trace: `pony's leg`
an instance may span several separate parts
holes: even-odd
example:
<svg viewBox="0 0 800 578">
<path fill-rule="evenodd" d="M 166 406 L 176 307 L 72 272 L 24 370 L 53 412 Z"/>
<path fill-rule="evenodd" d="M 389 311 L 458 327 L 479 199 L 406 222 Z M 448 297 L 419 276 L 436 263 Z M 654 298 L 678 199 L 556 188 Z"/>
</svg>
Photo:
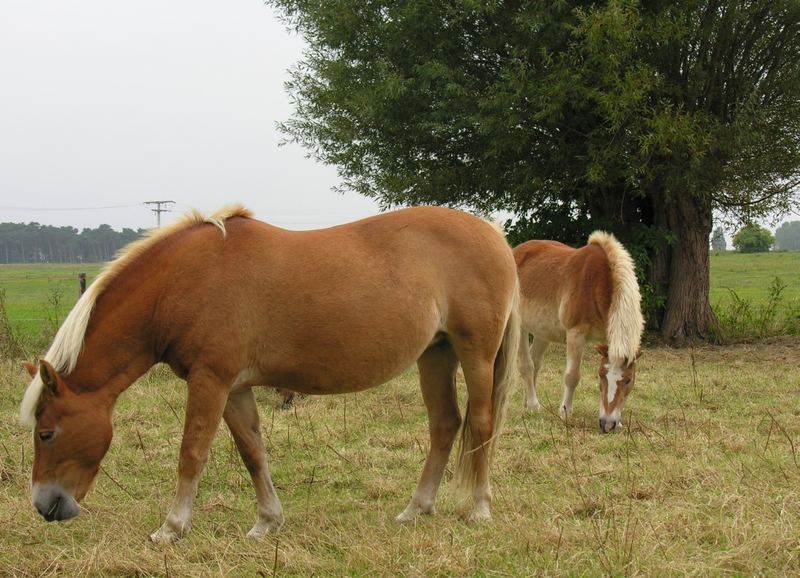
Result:
<svg viewBox="0 0 800 578">
<path fill-rule="evenodd" d="M 430 439 L 430 449 L 418 485 L 410 502 L 403 512 L 396 517 L 397 522 L 405 522 L 411 520 L 418 514 L 435 514 L 435 499 L 453 443 L 461 422 L 457 403 L 455 379 L 458 361 L 449 343 L 441 343 L 427 349 L 418 360 L 421 388 L 428 415 Z"/>
<path fill-rule="evenodd" d="M 252 388 L 230 393 L 223 415 L 246 467 L 250 473 L 255 490 L 258 504 L 258 520 L 247 535 L 253 538 L 260 538 L 268 533 L 277 531 L 284 523 L 282 507 L 271 479 L 260 429 L 260 420 Z"/>
<path fill-rule="evenodd" d="M 177 491 L 171 507 L 162 526 L 150 536 L 153 541 L 159 543 L 167 543 L 175 541 L 187 533 L 191 528 L 192 505 L 196 494 L 199 478 L 207 460 L 210 445 L 220 424 L 228 393 L 226 389 L 220 386 L 221 380 L 210 374 L 190 375 L 184 429 L 179 459 Z"/>
<path fill-rule="evenodd" d="M 527 410 L 538 410 L 540 406 L 536 395 L 534 371 L 534 364 L 531 355 L 529 341 L 529 334 L 523 330 L 519 346 L 519 351 L 518 360 L 520 372 L 522 376 L 524 384 L 524 408 Z"/>
<path fill-rule="evenodd" d="M 585 336 L 580 332 L 576 330 L 571 330 L 567 333 L 566 344 L 566 366 L 564 378 L 564 387 L 563 396 L 559 411 L 561 417 L 565 419 L 571 414 L 573 397 L 574 392 L 580 380 L 580 367 L 586 340 Z"/>
<path fill-rule="evenodd" d="M 492 395 L 494 379 L 493 361 L 487 361 L 483 362 L 476 360 L 466 363 L 462 359 L 462 366 L 468 392 L 468 401 L 467 422 L 464 426 L 470 428 L 473 447 L 468 450 L 474 453 L 474 474 L 475 478 L 474 497 L 474 507 L 469 517 L 469 521 L 491 520 L 491 504 L 492 496 L 489 475 L 489 461 L 490 445 L 493 433 L 492 410 Z"/>
<path fill-rule="evenodd" d="M 533 343 L 529 346 L 526 334 L 521 341 L 520 346 L 520 359 L 521 369 L 525 385 L 525 409 L 535 411 L 540 409 L 540 405 L 537 394 L 537 383 L 543 357 L 550 343 L 542 339 L 534 337 Z"/>
</svg>

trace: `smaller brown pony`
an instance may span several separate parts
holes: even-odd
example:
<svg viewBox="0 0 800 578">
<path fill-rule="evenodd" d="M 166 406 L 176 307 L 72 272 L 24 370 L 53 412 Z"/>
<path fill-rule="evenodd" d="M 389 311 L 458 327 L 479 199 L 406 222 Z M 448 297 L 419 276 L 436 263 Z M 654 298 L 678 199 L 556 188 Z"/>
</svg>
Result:
<svg viewBox="0 0 800 578">
<path fill-rule="evenodd" d="M 252 387 L 272 383 L 301 393 L 328 394 L 360 391 L 387 382 L 416 361 L 429 422 L 430 447 L 417 488 L 398 521 L 434 513 L 436 496 L 455 437 L 462 423 L 456 395 L 456 373 L 460 364 L 465 377 L 468 401 L 454 475 L 456 488 L 473 493 L 472 520 L 489 519 L 491 498 L 489 467 L 515 371 L 519 337 L 517 276 L 512 252 L 503 235 L 485 221 L 458 211 L 432 207 L 411 207 L 328 229 L 298 232 L 284 230 L 251 218 L 249 211 L 237 206 L 207 218 L 195 213 L 130 246 L 96 279 L 69 314 L 40 366 L 27 365 L 33 379 L 21 403 L 20 419 L 34 428 L 33 504 L 47 521 L 74 518 L 112 440 L 112 411 L 120 394 L 155 363 L 164 362 L 189 384 L 175 498 L 161 528 L 151 536 L 157 542 L 171 542 L 189 531 L 195 492 L 219 423 L 225 420 L 252 479 L 258 504 L 258 519 L 248 535 L 256 538 L 279 529 L 285 517 L 270 476 Z"/>
<path fill-rule="evenodd" d="M 521 287 L 521 306 L 522 338 L 520 348 L 520 367 L 525 384 L 525 407 L 531 411 L 539 408 L 536 390 L 537 379 L 543 356 L 550 342 L 566 342 L 567 358 L 563 396 L 559 412 L 564 419 L 571 413 L 573 394 L 580 379 L 580 364 L 587 340 L 603 340 L 607 342 L 597 347 L 600 356 L 600 401 L 599 424 L 603 433 L 618 429 L 625 400 L 635 383 L 635 361 L 640 355 L 639 348 L 644 322 L 640 307 L 640 294 L 631 256 L 613 235 L 598 230 L 590 236 L 586 247 L 575 249 L 555 241 L 533 240 L 519 245 L 514 251 Z M 529 345 L 528 334 L 534 338 Z"/>
</svg>

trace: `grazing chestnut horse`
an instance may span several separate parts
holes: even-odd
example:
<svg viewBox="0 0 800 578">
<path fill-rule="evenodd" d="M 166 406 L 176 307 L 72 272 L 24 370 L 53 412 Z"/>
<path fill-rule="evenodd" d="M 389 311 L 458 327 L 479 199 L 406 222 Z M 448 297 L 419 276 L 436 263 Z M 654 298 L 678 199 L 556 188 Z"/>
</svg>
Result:
<svg viewBox="0 0 800 578">
<path fill-rule="evenodd" d="M 207 219 L 196 213 L 131 245 L 99 276 L 69 314 L 40 366 L 27 366 L 34 376 L 21 405 L 21 420 L 34 427 L 33 504 L 47 521 L 75 517 L 112 439 L 112 411 L 117 397 L 156 362 L 165 362 L 188 383 L 188 396 L 175 499 L 163 525 L 150 537 L 157 542 L 171 542 L 188 531 L 199 478 L 220 420 L 225 420 L 252 479 L 258 503 L 258 520 L 248 535 L 257 538 L 282 526 L 284 516 L 268 470 L 252 385 L 278 384 L 302 393 L 327 394 L 360 391 L 389 381 L 416 360 L 429 421 L 430 449 L 416 491 L 398 520 L 405 521 L 420 513 L 433 513 L 435 498 L 461 419 L 456 396 L 456 370 L 460 362 L 469 394 L 456 469 L 456 488 L 474 493 L 473 520 L 490 518 L 489 461 L 503 420 L 507 394 L 514 377 L 519 339 L 518 284 L 512 252 L 502 234 L 485 221 L 458 211 L 433 207 L 409 208 L 326 229 L 300 232 L 284 230 L 253 219 L 245 209 L 234 206 Z"/>
<path fill-rule="evenodd" d="M 618 429 L 625 400 L 634 385 L 635 369 L 644 322 L 640 307 L 640 294 L 631 257 L 613 235 L 598 230 L 590 236 L 586 247 L 575 249 L 554 241 L 532 240 L 513 249 L 521 286 L 520 314 L 522 325 L 522 339 L 520 343 L 520 366 L 525 384 L 525 408 L 533 410 L 540 408 L 536 392 L 537 377 L 544 354 L 550 342 L 566 342 L 567 360 L 560 414 L 564 419 L 571 413 L 573 393 L 580 379 L 580 366 L 585 344 L 590 340 L 605 341 L 597 349 L 600 354 L 600 428 L 603 433 Z M 529 335 L 534 337 L 529 345 Z"/>
</svg>

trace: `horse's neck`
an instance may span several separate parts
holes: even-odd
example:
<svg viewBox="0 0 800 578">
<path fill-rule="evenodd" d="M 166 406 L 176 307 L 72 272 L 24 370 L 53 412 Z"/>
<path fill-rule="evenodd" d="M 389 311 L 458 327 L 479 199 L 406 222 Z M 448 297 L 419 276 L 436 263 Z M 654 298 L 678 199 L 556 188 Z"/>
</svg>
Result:
<svg viewBox="0 0 800 578">
<path fill-rule="evenodd" d="M 105 390 L 115 398 L 151 367 L 156 362 L 155 351 L 146 321 L 149 317 L 146 310 L 136 312 L 137 308 L 143 306 L 143 299 L 134 293 L 125 297 L 124 290 L 115 289 L 107 295 L 103 295 L 96 305 L 84 338 L 84 345 L 75 368 L 68 377 L 70 385 L 78 391 L 90 391 Z"/>
</svg>

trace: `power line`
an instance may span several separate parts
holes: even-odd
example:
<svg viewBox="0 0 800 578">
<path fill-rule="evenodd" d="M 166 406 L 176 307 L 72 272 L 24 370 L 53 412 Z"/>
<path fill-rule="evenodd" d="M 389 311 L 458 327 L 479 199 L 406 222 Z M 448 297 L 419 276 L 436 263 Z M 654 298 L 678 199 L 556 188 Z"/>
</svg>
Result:
<svg viewBox="0 0 800 578">
<path fill-rule="evenodd" d="M 117 209 L 138 207 L 138 204 L 129 204 L 127 205 L 113 205 L 89 207 L 31 207 L 9 206 L 0 206 L 0 210 L 15 211 L 89 211 L 96 210 Z"/>
<path fill-rule="evenodd" d="M 150 210 L 157 214 L 157 227 L 161 227 L 161 212 L 170 212 L 170 209 L 163 209 L 161 205 L 175 204 L 175 202 L 171 200 L 160 200 L 158 201 L 148 201 L 142 204 L 149 205 L 157 205 L 157 208 L 151 209 Z"/>
</svg>

